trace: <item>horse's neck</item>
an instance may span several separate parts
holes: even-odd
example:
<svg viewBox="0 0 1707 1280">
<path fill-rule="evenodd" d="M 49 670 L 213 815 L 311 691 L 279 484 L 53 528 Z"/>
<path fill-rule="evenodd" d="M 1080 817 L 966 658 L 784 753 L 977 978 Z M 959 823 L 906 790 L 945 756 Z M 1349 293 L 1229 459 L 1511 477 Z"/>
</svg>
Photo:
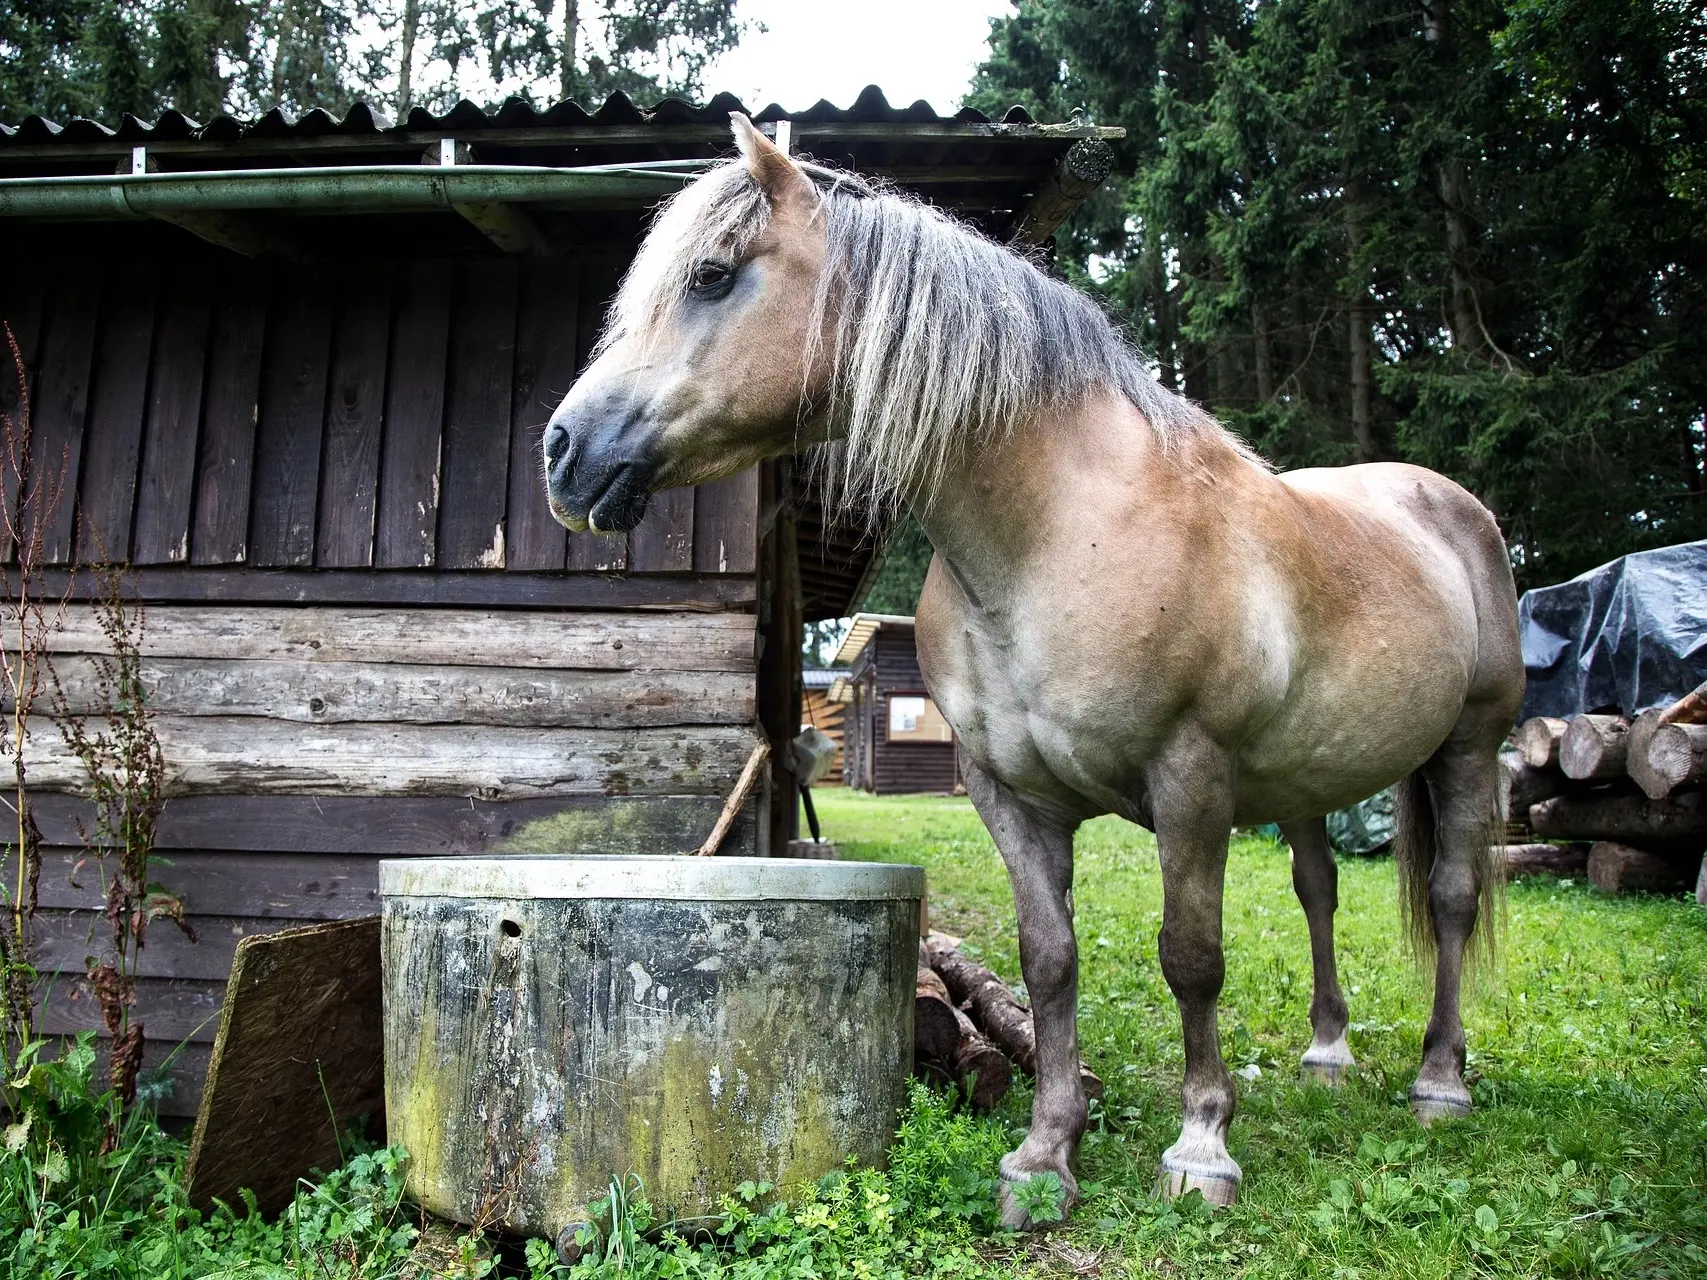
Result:
<svg viewBox="0 0 1707 1280">
<path fill-rule="evenodd" d="M 1127 541 L 1145 537 L 1144 522 L 1133 514 L 1203 501 L 1203 478 L 1211 475 L 1234 486 L 1267 481 L 1222 432 L 1210 430 L 1163 442 L 1135 406 L 1120 395 L 1107 392 L 1020 424 L 1007 439 L 969 449 L 951 461 L 932 489 L 920 491 L 913 508 L 945 569 L 971 605 L 988 614 L 1005 613 L 1019 593 L 1034 598 L 1055 589 L 1080 558 L 1075 549 L 1105 537 Z M 1231 488 L 1218 483 L 1218 501 L 1231 497 Z"/>
</svg>

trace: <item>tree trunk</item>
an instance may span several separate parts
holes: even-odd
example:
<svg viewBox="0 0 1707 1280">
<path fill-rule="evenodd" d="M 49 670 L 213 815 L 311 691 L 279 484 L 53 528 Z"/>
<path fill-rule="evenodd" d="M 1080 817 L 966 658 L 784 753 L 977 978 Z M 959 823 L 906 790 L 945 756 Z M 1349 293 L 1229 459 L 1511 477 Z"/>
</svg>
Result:
<svg viewBox="0 0 1707 1280">
<path fill-rule="evenodd" d="M 565 23 L 561 51 L 561 72 L 560 99 L 567 100 L 573 98 L 577 86 L 578 44 L 578 0 L 566 0 Z"/>
<path fill-rule="evenodd" d="M 1373 311 L 1369 296 L 1366 267 L 1362 260 L 1364 234 L 1361 184 L 1354 181 L 1345 184 L 1345 215 L 1352 287 L 1348 308 L 1348 345 L 1350 361 L 1351 423 L 1358 462 L 1374 461 L 1377 456 L 1373 427 L 1372 398 L 1372 349 L 1371 334 Z"/>
<path fill-rule="evenodd" d="M 926 937 L 923 947 L 933 970 L 939 975 L 951 996 L 974 1015 L 976 1023 L 994 1044 L 1025 1073 L 1036 1077 L 1035 1029 L 1030 1011 L 1018 1002 L 1006 985 L 992 972 L 961 954 L 954 939 L 935 931 Z M 1081 1063 L 1081 1078 L 1088 1097 L 1102 1098 L 1103 1082 Z"/>
<path fill-rule="evenodd" d="M 1263 304 L 1259 302 L 1252 305 L 1253 351 L 1253 361 L 1257 398 L 1260 406 L 1271 402 L 1274 394 L 1271 346 L 1267 311 Z"/>
<path fill-rule="evenodd" d="M 399 123 L 406 116 L 412 105 L 412 74 L 413 52 L 418 39 L 420 22 L 420 9 L 419 0 L 405 0 L 398 41 L 399 82 L 397 108 Z"/>
<path fill-rule="evenodd" d="M 915 1056 L 952 1069 L 961 1037 L 955 1007 L 945 986 L 933 970 L 921 964 L 917 972 L 915 1011 Z"/>
<path fill-rule="evenodd" d="M 956 1009 L 955 1013 L 959 1034 L 959 1041 L 953 1059 L 953 1074 L 964 1095 L 975 1109 L 987 1110 L 995 1106 L 1006 1094 L 1011 1086 L 1012 1072 L 1009 1060 L 976 1027 L 964 1011 Z"/>
<path fill-rule="evenodd" d="M 1463 162 L 1456 158 L 1448 158 L 1440 163 L 1438 177 L 1446 229 L 1454 347 L 1467 354 L 1482 352 L 1486 346 L 1470 268 L 1471 249 L 1471 231 L 1464 210 L 1468 200 L 1468 181 Z"/>
<path fill-rule="evenodd" d="M 1142 254 L 1141 271 L 1155 329 L 1155 343 L 1160 383 L 1170 391 L 1178 391 L 1174 328 L 1168 287 L 1159 238 L 1147 230 Z"/>
<path fill-rule="evenodd" d="M 1509 765 L 1502 761 L 1501 770 L 1501 785 L 1504 813 L 1507 818 L 1525 824 L 1530 808 L 1537 803 L 1565 793 L 1569 787 L 1569 782 L 1557 768 L 1532 768 L 1526 763 Z"/>
<path fill-rule="evenodd" d="M 1436 176 L 1444 213 L 1448 253 L 1453 347 L 1470 354 L 1482 350 L 1485 345 L 1470 269 L 1471 233 L 1465 210 L 1468 204 L 1468 179 L 1462 159 L 1447 156 L 1439 164 Z M 1451 27 L 1451 0 L 1423 0 L 1424 37 L 1450 79 L 1455 73 Z"/>
<path fill-rule="evenodd" d="M 1691 841 L 1698 844 L 1707 834 L 1707 799 L 1702 793 L 1688 793 L 1667 801 L 1651 801 L 1640 795 L 1564 795 L 1534 805 L 1530 811 L 1530 824 L 1536 834 L 1550 839 L 1632 841 L 1644 844 Z"/>
<path fill-rule="evenodd" d="M 1576 781 L 1604 781 L 1624 777 L 1626 770 L 1626 749 L 1631 723 L 1620 715 L 1585 715 L 1571 720 L 1559 744 L 1559 764 L 1565 776 Z"/>
<path fill-rule="evenodd" d="M 1673 892 L 1690 887 L 1692 867 L 1685 861 L 1661 856 L 1647 851 L 1611 841 L 1601 841 L 1593 845 L 1588 858 L 1588 877 L 1597 889 L 1612 894 L 1642 891 Z"/>
<path fill-rule="evenodd" d="M 1505 861 L 1508 875 L 1543 873 L 1567 876 L 1583 874 L 1587 868 L 1590 846 L 1584 843 L 1562 844 L 1542 844 L 1530 843 L 1504 846 Z"/>
</svg>

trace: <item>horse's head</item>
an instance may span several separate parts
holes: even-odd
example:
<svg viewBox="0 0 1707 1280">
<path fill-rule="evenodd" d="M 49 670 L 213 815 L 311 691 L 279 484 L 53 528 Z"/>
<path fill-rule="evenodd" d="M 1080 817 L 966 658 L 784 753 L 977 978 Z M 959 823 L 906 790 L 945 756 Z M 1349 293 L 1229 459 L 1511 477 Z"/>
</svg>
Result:
<svg viewBox="0 0 1707 1280">
<path fill-rule="evenodd" d="M 819 194 L 811 179 L 740 114 L 732 118 L 741 159 L 713 170 L 677 195 L 657 217 L 617 297 L 594 359 L 553 415 L 543 440 L 546 483 L 552 515 L 570 530 L 623 531 L 638 525 L 652 492 L 724 477 L 807 442 L 802 410 L 823 380 L 817 297 L 826 255 Z"/>
</svg>

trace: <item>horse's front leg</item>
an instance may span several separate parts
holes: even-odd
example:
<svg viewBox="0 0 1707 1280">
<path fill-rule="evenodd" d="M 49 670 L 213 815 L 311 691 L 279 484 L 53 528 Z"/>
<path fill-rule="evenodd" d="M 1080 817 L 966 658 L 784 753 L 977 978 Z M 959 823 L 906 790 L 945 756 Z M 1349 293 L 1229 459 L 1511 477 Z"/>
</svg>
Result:
<svg viewBox="0 0 1707 1280">
<path fill-rule="evenodd" d="M 1222 754 L 1207 743 L 1178 753 L 1150 787 L 1163 883 L 1163 923 L 1158 943 L 1163 974 L 1179 1004 L 1184 1042 L 1183 1123 L 1179 1140 L 1162 1155 L 1159 1193 L 1168 1199 L 1196 1189 L 1213 1205 L 1235 1203 L 1243 1172 L 1227 1152 L 1226 1137 L 1236 1104 L 1235 1085 L 1222 1057 L 1218 1037 L 1217 1002 L 1224 980 L 1222 941 L 1222 900 L 1233 805 L 1230 765 Z"/>
<path fill-rule="evenodd" d="M 1077 1198 L 1077 1185 L 1070 1168 L 1087 1122 L 1086 1100 L 1081 1080 L 1076 1025 L 1077 956 L 1071 905 L 1073 825 L 1050 822 L 1023 805 L 1009 788 L 967 762 L 965 774 L 968 793 L 1008 867 L 1017 913 L 1021 967 L 1031 1003 L 1036 1037 L 1036 1086 L 1031 1127 L 1022 1144 L 1000 1161 L 1002 1219 L 1008 1226 L 1022 1230 L 1036 1225 L 1011 1194 L 1011 1186 L 1047 1172 L 1057 1175 L 1065 1192 L 1064 1212 Z"/>
</svg>

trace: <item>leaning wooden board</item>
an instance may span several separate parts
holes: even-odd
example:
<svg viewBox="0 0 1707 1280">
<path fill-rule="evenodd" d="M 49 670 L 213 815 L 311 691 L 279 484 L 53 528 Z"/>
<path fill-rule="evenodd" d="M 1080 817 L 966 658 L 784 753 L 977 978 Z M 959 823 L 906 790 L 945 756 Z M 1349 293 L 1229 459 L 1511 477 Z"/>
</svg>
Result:
<svg viewBox="0 0 1707 1280">
<path fill-rule="evenodd" d="M 379 917 L 372 916 L 243 939 L 237 948 L 188 1159 L 186 1179 L 190 1203 L 205 1209 L 216 1199 L 238 1207 L 242 1188 L 252 1191 L 262 1212 L 271 1217 L 291 1202 L 299 1177 L 340 1164 L 343 1132 L 363 1115 L 379 1121 L 384 1106 L 380 931 Z"/>
</svg>

